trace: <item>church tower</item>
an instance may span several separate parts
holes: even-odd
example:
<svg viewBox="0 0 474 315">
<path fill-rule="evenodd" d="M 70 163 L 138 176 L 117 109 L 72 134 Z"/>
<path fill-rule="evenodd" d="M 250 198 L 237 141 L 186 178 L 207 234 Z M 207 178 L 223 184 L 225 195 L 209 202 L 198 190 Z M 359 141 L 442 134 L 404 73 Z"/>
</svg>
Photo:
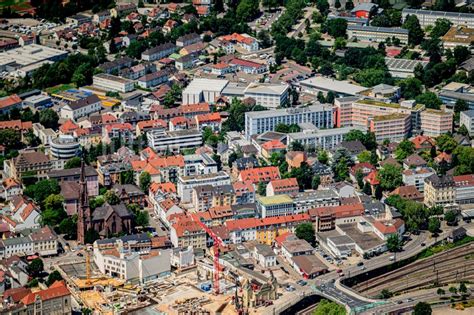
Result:
<svg viewBox="0 0 474 315">
<path fill-rule="evenodd" d="M 86 232 L 91 228 L 91 212 L 89 206 L 87 183 L 85 176 L 85 163 L 82 157 L 81 164 L 81 169 L 79 185 L 79 205 L 78 209 L 77 232 L 77 238 L 78 244 L 85 245 L 85 236 Z"/>
</svg>

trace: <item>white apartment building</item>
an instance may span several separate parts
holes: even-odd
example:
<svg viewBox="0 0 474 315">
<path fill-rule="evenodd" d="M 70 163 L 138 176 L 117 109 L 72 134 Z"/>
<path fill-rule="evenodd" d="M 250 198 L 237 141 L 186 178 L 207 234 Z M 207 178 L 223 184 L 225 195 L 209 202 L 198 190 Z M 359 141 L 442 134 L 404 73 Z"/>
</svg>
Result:
<svg viewBox="0 0 474 315">
<path fill-rule="evenodd" d="M 447 12 L 445 11 L 435 11 L 403 8 L 402 13 L 402 18 L 404 22 L 408 15 L 415 15 L 418 19 L 422 28 L 424 28 L 427 26 L 434 26 L 437 19 L 446 19 L 450 21 L 454 26 L 466 26 L 474 29 L 474 14 L 470 13 Z"/>
<path fill-rule="evenodd" d="M 295 133 L 289 133 L 287 136 L 287 143 L 288 145 L 294 142 L 298 142 L 306 147 L 319 148 L 326 150 L 335 149 L 343 140 L 345 135 L 352 130 L 356 129 L 365 132 L 366 128 L 357 126 L 355 127 L 346 127 L 330 129 L 317 129 L 319 128 L 305 130 Z"/>
<path fill-rule="evenodd" d="M 418 189 L 417 190 L 423 193 L 424 191 L 424 184 L 425 184 L 424 180 L 434 174 L 435 172 L 432 168 L 426 167 L 421 167 L 423 168 L 419 168 L 404 170 L 402 173 L 402 179 L 403 183 L 407 186 L 414 186 Z"/>
<path fill-rule="evenodd" d="M 460 125 L 464 125 L 467 129 L 470 135 L 473 135 L 474 133 L 474 110 L 469 110 L 460 113 Z"/>
<path fill-rule="evenodd" d="M 219 171 L 221 172 L 215 173 L 191 176 L 178 176 L 177 191 L 178 195 L 183 203 L 190 203 L 192 200 L 192 192 L 194 187 L 206 185 L 216 186 L 229 185 L 231 184 L 230 176 L 224 171 Z"/>
<path fill-rule="evenodd" d="M 124 78 L 119 77 L 104 73 L 101 73 L 93 76 L 93 85 L 102 90 L 112 92 L 116 92 L 127 93 L 132 91 L 135 89 L 134 85 L 134 81 Z"/>
<path fill-rule="evenodd" d="M 77 121 L 79 118 L 86 117 L 93 113 L 99 112 L 102 108 L 101 101 L 97 95 L 93 94 L 85 98 L 67 104 L 61 108 L 60 113 L 60 117 L 64 119 L 71 119 Z"/>
<path fill-rule="evenodd" d="M 142 53 L 141 58 L 142 60 L 147 61 L 153 61 L 161 59 L 170 55 L 176 51 L 176 46 L 173 44 L 168 42 L 146 50 Z"/>
<path fill-rule="evenodd" d="M 147 132 L 147 138 L 148 146 L 158 152 L 163 152 L 168 150 L 172 152 L 178 152 L 183 149 L 188 148 L 195 148 L 201 146 L 202 142 L 202 134 L 199 130 L 191 129 L 187 129 L 183 130 L 167 131 L 158 130 L 154 130 Z"/>
<path fill-rule="evenodd" d="M 318 128 L 332 128 L 334 124 L 333 115 L 333 110 L 332 106 L 319 104 L 321 105 L 314 105 L 303 108 L 292 108 L 278 109 L 270 111 L 254 111 L 245 113 L 245 135 L 248 140 L 253 135 L 263 133 L 267 131 L 274 131 L 278 124 L 292 124 L 311 123 Z"/>
<path fill-rule="evenodd" d="M 171 250 L 151 251 L 144 255 L 124 249 L 113 248 L 100 250 L 97 246 L 94 245 L 94 261 L 101 273 L 116 278 L 126 281 L 143 284 L 150 281 L 169 275 L 171 270 Z"/>
<path fill-rule="evenodd" d="M 4 239 L 0 241 L 0 259 L 8 258 L 15 255 L 20 256 L 26 256 L 36 254 L 36 253 L 42 256 L 56 255 L 58 252 L 58 242 L 56 234 L 48 227 L 43 227 L 43 228 L 35 230 L 28 236 L 24 236 Z"/>
<path fill-rule="evenodd" d="M 400 40 L 401 44 L 406 44 L 408 41 L 408 30 L 401 28 L 377 27 L 353 25 L 347 25 L 347 35 L 349 39 L 353 39 L 352 38 L 363 41 L 378 42 L 384 42 L 388 38 L 396 37 Z"/>
<path fill-rule="evenodd" d="M 250 83 L 244 91 L 244 98 L 250 97 L 256 100 L 256 104 L 263 106 L 267 108 L 274 109 L 281 106 L 289 101 L 289 86 L 286 84 L 282 84 L 278 85 L 274 84 L 254 83 Z"/>
</svg>

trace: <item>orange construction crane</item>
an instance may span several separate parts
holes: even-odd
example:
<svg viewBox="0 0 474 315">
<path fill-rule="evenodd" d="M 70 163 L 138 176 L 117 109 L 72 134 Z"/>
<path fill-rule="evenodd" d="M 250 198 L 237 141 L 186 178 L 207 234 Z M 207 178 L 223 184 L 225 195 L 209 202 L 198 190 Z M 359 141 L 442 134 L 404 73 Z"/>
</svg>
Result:
<svg viewBox="0 0 474 315">
<path fill-rule="evenodd" d="M 226 246 L 222 240 L 205 224 L 202 222 L 198 216 L 192 216 L 195 222 L 197 222 L 204 230 L 213 240 L 213 249 L 214 253 L 213 257 L 213 288 L 216 295 L 220 294 L 219 282 L 220 278 L 219 274 L 221 270 L 219 259 L 219 248 Z"/>
</svg>

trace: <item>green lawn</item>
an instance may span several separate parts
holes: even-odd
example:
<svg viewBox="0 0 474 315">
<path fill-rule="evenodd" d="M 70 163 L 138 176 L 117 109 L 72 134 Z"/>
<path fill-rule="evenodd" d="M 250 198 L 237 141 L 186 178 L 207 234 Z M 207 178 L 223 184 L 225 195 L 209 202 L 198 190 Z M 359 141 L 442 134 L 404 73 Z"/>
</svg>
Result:
<svg viewBox="0 0 474 315">
<path fill-rule="evenodd" d="M 71 84 L 62 84 L 49 88 L 45 89 L 45 91 L 49 94 L 56 94 L 56 93 L 70 89 L 74 89 L 75 87 L 75 85 Z"/>
</svg>

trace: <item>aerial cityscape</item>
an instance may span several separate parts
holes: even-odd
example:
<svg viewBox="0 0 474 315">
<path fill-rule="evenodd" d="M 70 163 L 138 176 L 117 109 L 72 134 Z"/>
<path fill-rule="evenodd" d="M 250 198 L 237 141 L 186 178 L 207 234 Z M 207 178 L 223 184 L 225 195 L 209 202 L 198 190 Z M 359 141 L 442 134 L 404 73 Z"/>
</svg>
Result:
<svg viewBox="0 0 474 315">
<path fill-rule="evenodd" d="M 467 0 L 11 0 L 1 0 L 0 9 L 0 314 L 23 315 L 100 314 L 182 315 L 186 314 L 333 315 L 378 314 L 451 315 L 474 314 L 474 50 L 474 4 Z"/>
</svg>

